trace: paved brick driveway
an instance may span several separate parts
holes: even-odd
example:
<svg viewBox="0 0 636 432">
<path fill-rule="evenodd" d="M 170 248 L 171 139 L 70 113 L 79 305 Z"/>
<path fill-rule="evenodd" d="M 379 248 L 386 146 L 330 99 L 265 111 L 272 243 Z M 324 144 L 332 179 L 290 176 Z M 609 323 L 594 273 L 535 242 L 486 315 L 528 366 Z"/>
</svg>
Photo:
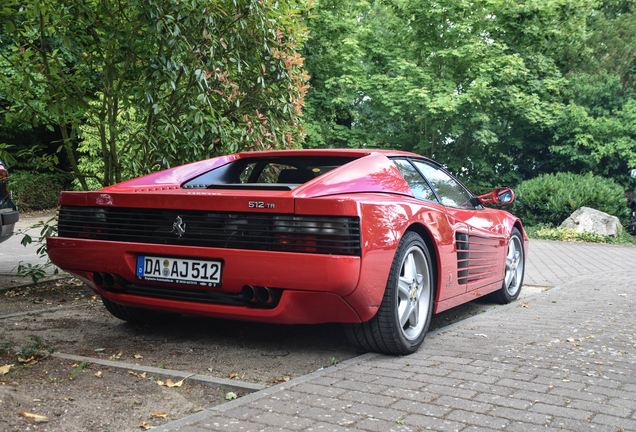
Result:
<svg viewBox="0 0 636 432">
<path fill-rule="evenodd" d="M 369 354 L 193 415 L 155 429 L 159 431 L 177 430 L 182 431 L 338 431 L 353 430 L 376 431 L 409 431 L 428 430 L 451 431 L 620 431 L 636 431 L 636 316 L 634 309 L 635 295 L 636 247 L 539 241 L 531 241 L 526 278 L 526 284 L 557 287 L 546 292 L 478 316 L 430 334 L 419 352 L 407 357 L 393 357 Z"/>
</svg>

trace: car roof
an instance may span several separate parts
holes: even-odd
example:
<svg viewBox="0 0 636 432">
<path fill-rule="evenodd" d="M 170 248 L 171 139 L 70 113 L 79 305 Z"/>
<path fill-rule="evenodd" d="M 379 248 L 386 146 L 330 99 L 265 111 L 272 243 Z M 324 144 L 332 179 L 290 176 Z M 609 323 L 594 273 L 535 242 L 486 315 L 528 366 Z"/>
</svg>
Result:
<svg viewBox="0 0 636 432">
<path fill-rule="evenodd" d="M 387 156 L 400 156 L 422 157 L 416 154 L 408 152 L 392 150 L 349 149 L 295 149 L 293 150 L 276 150 L 254 151 L 238 153 L 237 155 L 241 158 L 260 157 L 299 156 L 338 156 L 363 157 L 375 153 L 381 153 Z"/>
</svg>

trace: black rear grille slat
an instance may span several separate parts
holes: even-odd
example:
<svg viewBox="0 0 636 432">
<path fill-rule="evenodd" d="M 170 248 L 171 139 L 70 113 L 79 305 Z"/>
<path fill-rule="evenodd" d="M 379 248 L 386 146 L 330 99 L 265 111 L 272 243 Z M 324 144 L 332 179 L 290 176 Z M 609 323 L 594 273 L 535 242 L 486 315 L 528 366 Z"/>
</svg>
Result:
<svg viewBox="0 0 636 432">
<path fill-rule="evenodd" d="M 95 240 L 190 246 L 288 252 L 296 252 L 360 256 L 361 245 L 359 217 L 275 214 L 269 213 L 246 213 L 216 212 L 192 210 L 61 206 L 58 219 L 58 233 L 59 237 L 86 238 Z M 185 225 L 185 233 L 180 237 L 174 233 L 173 226 L 178 216 Z"/>
</svg>

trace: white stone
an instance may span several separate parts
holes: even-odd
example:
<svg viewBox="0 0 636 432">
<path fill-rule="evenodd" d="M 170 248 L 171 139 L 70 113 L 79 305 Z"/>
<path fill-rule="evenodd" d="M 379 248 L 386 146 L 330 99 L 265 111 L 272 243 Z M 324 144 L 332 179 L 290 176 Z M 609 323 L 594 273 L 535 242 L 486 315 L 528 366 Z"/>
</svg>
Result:
<svg viewBox="0 0 636 432">
<path fill-rule="evenodd" d="M 604 212 L 583 206 L 575 211 L 562 223 L 560 227 L 578 232 L 586 232 L 595 233 L 601 235 L 608 235 L 616 237 L 622 233 L 623 227 L 617 217 L 608 214 Z"/>
</svg>

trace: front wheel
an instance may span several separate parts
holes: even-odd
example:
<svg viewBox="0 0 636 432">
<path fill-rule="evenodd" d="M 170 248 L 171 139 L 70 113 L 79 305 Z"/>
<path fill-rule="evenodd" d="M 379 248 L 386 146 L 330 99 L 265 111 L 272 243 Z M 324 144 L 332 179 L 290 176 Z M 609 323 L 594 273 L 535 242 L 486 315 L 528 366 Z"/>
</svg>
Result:
<svg viewBox="0 0 636 432">
<path fill-rule="evenodd" d="M 525 267 L 525 253 L 521 234 L 517 228 L 513 228 L 509 242 L 506 259 L 504 279 L 502 284 L 502 288 L 492 294 L 492 297 L 497 303 L 504 304 L 510 303 L 518 298 L 522 287 Z"/>
<path fill-rule="evenodd" d="M 392 265 L 383 299 L 377 314 L 369 322 L 358 324 L 350 324 L 346 326 L 346 332 L 351 342 L 363 350 L 381 352 L 396 355 L 410 354 L 416 351 L 422 343 L 428 330 L 433 312 L 435 287 L 430 254 L 421 237 L 413 232 L 406 232 L 397 249 Z"/>
</svg>

